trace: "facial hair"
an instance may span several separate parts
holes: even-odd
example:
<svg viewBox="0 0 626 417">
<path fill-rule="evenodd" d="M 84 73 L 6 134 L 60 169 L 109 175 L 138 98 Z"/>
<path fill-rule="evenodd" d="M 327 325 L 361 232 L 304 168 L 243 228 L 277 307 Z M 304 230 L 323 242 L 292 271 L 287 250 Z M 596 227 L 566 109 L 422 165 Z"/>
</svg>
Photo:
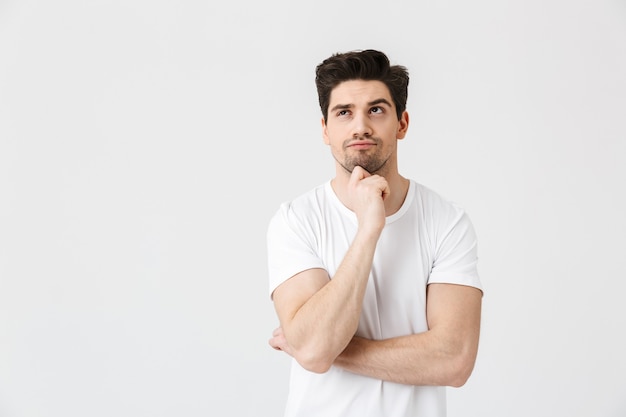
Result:
<svg viewBox="0 0 626 417">
<path fill-rule="evenodd" d="M 367 140 L 375 142 L 376 146 L 374 150 L 370 149 L 353 151 L 355 150 L 349 150 L 348 146 L 359 140 L 363 140 L 363 138 L 352 139 L 348 139 L 343 142 L 342 147 L 344 151 L 344 160 L 340 161 L 336 156 L 335 159 L 348 173 L 352 173 L 353 169 L 357 166 L 361 167 L 371 174 L 380 174 L 380 172 L 384 167 L 389 157 L 386 158 L 381 154 L 382 150 L 382 142 L 379 138 L 373 137 L 368 137 Z"/>
</svg>

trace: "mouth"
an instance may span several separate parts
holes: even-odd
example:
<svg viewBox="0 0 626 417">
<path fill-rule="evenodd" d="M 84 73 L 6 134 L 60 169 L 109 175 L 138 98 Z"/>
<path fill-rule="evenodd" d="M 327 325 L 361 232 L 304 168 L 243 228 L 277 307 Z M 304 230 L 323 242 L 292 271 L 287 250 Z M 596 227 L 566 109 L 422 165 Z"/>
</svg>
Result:
<svg viewBox="0 0 626 417">
<path fill-rule="evenodd" d="M 376 143 L 367 141 L 356 141 L 358 142 L 353 142 L 351 143 L 346 147 L 359 150 L 368 149 L 376 146 Z"/>
</svg>

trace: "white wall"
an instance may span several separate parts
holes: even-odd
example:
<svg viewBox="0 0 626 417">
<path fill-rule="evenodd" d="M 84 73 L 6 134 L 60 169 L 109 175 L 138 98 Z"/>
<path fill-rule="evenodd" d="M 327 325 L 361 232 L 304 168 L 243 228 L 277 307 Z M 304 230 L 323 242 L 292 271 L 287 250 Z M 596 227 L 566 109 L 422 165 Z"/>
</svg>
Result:
<svg viewBox="0 0 626 417">
<path fill-rule="evenodd" d="M 626 3 L 617 0 L 443 1 L 363 1 L 270 2 L 0 0 L 0 417 L 280 416 L 286 395 L 289 359 L 266 345 L 276 321 L 267 293 L 264 228 L 278 204 L 331 177 L 334 168 L 321 139 L 313 67 L 333 52 L 376 47 L 410 69 L 410 132 L 401 146 L 401 171 L 466 207 L 479 234 L 480 270 L 486 290 L 480 352 L 474 374 L 465 387 L 449 390 L 450 417 L 623 416 L 626 412 L 624 391 L 626 309 L 624 302 L 626 214 Z"/>
</svg>

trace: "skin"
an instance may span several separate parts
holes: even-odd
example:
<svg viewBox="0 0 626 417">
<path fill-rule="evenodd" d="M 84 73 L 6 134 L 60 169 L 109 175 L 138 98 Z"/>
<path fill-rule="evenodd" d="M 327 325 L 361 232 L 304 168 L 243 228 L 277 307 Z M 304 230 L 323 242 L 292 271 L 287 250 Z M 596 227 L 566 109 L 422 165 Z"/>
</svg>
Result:
<svg viewBox="0 0 626 417">
<path fill-rule="evenodd" d="M 427 290 L 427 316 L 429 331 L 383 340 L 371 340 L 355 336 L 361 312 L 363 299 L 377 243 L 385 223 L 385 217 L 395 213 L 401 206 L 408 191 L 409 181 L 398 173 L 397 143 L 406 136 L 409 124 L 408 112 L 404 112 L 399 121 L 388 88 L 380 81 L 351 80 L 340 84 L 331 92 L 328 119 L 322 121 L 323 138 L 336 162 L 336 174 L 331 184 L 340 201 L 357 215 L 358 229 L 354 239 L 332 280 L 324 269 L 312 269 L 300 272 L 279 286 L 273 293 L 273 301 L 280 323 L 269 341 L 271 346 L 292 356 L 306 369 L 318 373 L 324 373 L 333 365 L 361 375 L 411 385 L 437 385 L 462 386 L 470 376 L 475 362 L 478 346 L 482 292 L 476 288 L 449 284 L 430 284 Z"/>
</svg>

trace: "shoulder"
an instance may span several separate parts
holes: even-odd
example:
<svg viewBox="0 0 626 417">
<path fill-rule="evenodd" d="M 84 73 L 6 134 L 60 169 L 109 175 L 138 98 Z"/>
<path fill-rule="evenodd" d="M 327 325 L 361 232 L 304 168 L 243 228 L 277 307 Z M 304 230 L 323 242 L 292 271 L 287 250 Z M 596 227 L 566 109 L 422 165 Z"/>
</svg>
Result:
<svg viewBox="0 0 626 417">
<path fill-rule="evenodd" d="M 310 223 L 321 216 L 328 199 L 326 187 L 326 182 L 290 200 L 282 202 L 270 220 L 270 227 L 274 224 L 278 223 L 297 224 L 303 224 Z"/>
<path fill-rule="evenodd" d="M 313 188 L 289 201 L 281 203 L 281 209 L 295 211 L 297 212 L 313 210 L 326 204 L 328 196 L 327 195 L 327 183 L 323 183 Z"/>
<path fill-rule="evenodd" d="M 411 180 L 413 196 L 418 207 L 422 209 L 426 213 L 437 213 L 441 215 L 448 213 L 457 213 L 465 211 L 458 203 L 446 197 L 433 189 L 415 181 Z"/>
<path fill-rule="evenodd" d="M 439 236 L 448 234 L 453 228 L 473 228 L 471 221 L 464 207 L 455 201 L 428 187 L 422 184 L 412 181 L 413 185 L 414 211 L 421 220 L 423 225 L 427 231 Z"/>
</svg>

